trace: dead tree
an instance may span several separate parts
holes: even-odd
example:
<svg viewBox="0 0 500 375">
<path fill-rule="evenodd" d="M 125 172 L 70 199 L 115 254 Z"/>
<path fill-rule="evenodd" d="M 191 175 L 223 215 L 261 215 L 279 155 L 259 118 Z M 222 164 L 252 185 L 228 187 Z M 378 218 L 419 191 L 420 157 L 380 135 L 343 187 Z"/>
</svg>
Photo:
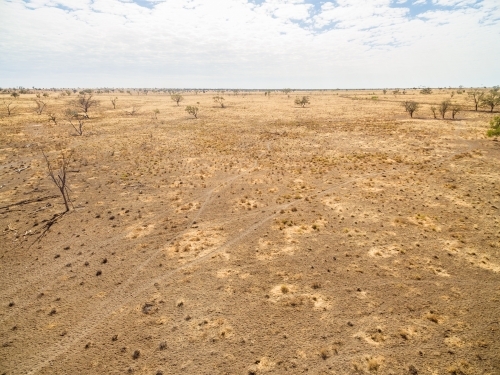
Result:
<svg viewBox="0 0 500 375">
<path fill-rule="evenodd" d="M 69 109 L 67 109 L 65 113 L 66 118 L 70 124 L 75 130 L 77 134 L 77 135 L 82 136 L 83 134 L 83 129 L 85 121 L 84 116 L 82 116 L 77 112 L 73 110 Z"/>
<path fill-rule="evenodd" d="M 62 159 L 59 164 L 59 170 L 55 171 L 51 163 L 46 155 L 42 150 L 43 155 L 47 165 L 49 176 L 53 182 L 59 190 L 63 198 L 65 207 L 65 213 L 70 210 L 69 205 L 71 203 L 69 195 L 69 190 L 67 184 L 67 176 L 70 159 L 72 155 L 71 152 L 67 158 L 63 151 L 61 154 Z"/>
<path fill-rule="evenodd" d="M 77 99 L 73 101 L 73 105 L 79 110 L 84 113 L 85 118 L 89 119 L 90 118 L 88 114 L 89 110 L 93 107 L 97 107 L 99 105 L 99 101 L 95 99 L 93 99 L 93 94 L 91 93 L 89 94 L 84 92 L 84 93 L 80 95 Z"/>
<path fill-rule="evenodd" d="M 40 99 L 36 99 L 34 100 L 37 106 L 35 109 L 35 112 L 39 115 L 41 115 L 43 111 L 46 107 L 47 106 L 47 102 Z"/>
<path fill-rule="evenodd" d="M 12 115 L 17 107 L 18 106 L 13 106 L 11 101 L 7 102 L 6 102 L 4 98 L 3 103 L 3 104 L 7 111 L 8 116 Z"/>
</svg>

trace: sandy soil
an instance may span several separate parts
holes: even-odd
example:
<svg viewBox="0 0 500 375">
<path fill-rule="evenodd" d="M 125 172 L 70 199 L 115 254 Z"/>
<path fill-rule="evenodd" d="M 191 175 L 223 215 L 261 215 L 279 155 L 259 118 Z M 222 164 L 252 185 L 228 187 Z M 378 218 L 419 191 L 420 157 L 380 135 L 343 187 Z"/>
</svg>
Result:
<svg viewBox="0 0 500 375">
<path fill-rule="evenodd" d="M 311 92 L 311 104 L 304 109 L 292 104 L 296 95 L 253 93 L 235 95 L 224 93 L 226 109 L 213 103 L 214 93 L 186 93 L 179 107 L 165 93 L 97 95 L 101 106 L 91 109 L 82 136 L 78 136 L 61 114 L 75 95 L 62 97 L 52 91 L 46 112 L 34 115 L 33 95 L 20 95 L 15 115 L 0 118 L 0 227 L 0 374 L 363 374 L 500 374 L 500 142 L 484 137 L 491 113 L 464 111 L 453 120 L 434 119 L 428 108 L 450 96 L 450 90 L 436 90 L 431 96 L 410 91 L 405 96 L 363 91 Z M 73 208 L 48 227 L 55 215 L 64 211 L 63 201 L 48 176 L 42 149 L 55 166 L 62 152 L 72 152 L 68 175 Z M 409 97 L 424 104 L 411 120 L 399 103 Z M 198 120 L 184 112 L 185 105 L 199 105 Z M 466 94 L 455 94 L 453 101 L 465 103 Z M 56 114 L 57 125 L 46 120 L 49 112 Z M 116 110 L 112 107 L 109 96 L 118 97 Z M 133 115 L 126 115 L 134 107 L 139 111 Z"/>
</svg>

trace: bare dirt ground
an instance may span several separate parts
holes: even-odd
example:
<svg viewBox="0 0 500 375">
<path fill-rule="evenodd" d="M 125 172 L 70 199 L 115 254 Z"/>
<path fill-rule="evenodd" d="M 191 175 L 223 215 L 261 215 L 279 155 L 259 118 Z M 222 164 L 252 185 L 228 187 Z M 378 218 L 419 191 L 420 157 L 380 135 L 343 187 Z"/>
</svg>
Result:
<svg viewBox="0 0 500 375">
<path fill-rule="evenodd" d="M 0 118 L 0 233 L 0 374 L 365 374 L 500 374 L 500 143 L 485 137 L 491 113 L 464 111 L 454 121 L 433 119 L 429 106 L 450 97 L 450 89 L 429 95 L 412 92 L 398 96 L 359 91 L 311 92 L 311 104 L 304 109 L 292 104 L 296 95 L 254 93 L 234 95 L 225 94 L 227 109 L 213 104 L 214 93 L 183 93 L 185 99 L 178 107 L 167 94 L 120 95 L 114 110 L 107 94 L 98 95 L 100 107 L 92 110 L 80 137 L 60 115 L 75 96 L 59 97 L 53 92 L 46 111 L 58 114 L 57 126 L 33 111 L 33 95 L 21 95 L 16 114 Z M 54 164 L 62 152 L 73 151 L 68 177 L 74 208 L 50 226 L 44 237 L 39 238 L 54 216 L 64 211 L 63 201 L 48 176 L 41 149 Z M 407 98 L 425 103 L 411 120 L 399 103 Z M 184 110 L 185 105 L 199 105 L 199 119 L 191 118 Z M 452 99 L 465 104 L 465 93 Z M 138 114 L 127 115 L 135 105 Z M 155 120 L 154 108 L 161 110 Z"/>
</svg>

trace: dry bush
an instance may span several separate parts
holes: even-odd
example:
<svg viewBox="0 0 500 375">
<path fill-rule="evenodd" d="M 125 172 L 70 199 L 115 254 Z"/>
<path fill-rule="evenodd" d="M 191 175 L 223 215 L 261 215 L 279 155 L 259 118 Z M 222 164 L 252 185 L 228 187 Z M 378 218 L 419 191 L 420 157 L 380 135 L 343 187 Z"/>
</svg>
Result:
<svg viewBox="0 0 500 375">
<path fill-rule="evenodd" d="M 417 102 L 413 101 L 406 101 L 402 103 L 402 104 L 405 109 L 405 111 L 409 113 L 411 118 L 413 117 L 413 113 L 417 111 L 418 110 L 420 106 Z"/>
<path fill-rule="evenodd" d="M 178 107 L 179 105 L 179 103 L 185 99 L 181 96 L 183 95 L 177 94 L 172 94 L 171 96 L 171 100 L 172 100 L 177 103 Z"/>
<path fill-rule="evenodd" d="M 310 104 L 309 97 L 307 96 L 303 96 L 302 98 L 298 97 L 295 100 L 295 104 L 298 105 L 299 105 L 304 108 L 307 104 Z"/>
<path fill-rule="evenodd" d="M 197 118 L 198 110 L 199 110 L 198 107 L 194 106 L 187 106 L 185 109 L 185 111 L 189 114 L 193 115 L 196 119 Z"/>
</svg>

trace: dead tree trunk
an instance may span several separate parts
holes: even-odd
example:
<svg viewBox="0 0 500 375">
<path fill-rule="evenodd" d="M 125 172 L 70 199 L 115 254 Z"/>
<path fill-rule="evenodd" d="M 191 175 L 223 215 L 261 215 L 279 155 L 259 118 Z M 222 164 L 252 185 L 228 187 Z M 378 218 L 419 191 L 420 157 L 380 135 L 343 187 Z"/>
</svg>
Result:
<svg viewBox="0 0 500 375">
<path fill-rule="evenodd" d="M 70 210 L 69 205 L 71 203 L 69 195 L 69 190 L 67 184 L 67 170 L 71 156 L 71 154 L 66 157 L 64 153 L 61 153 L 62 159 L 59 170 L 54 172 L 52 165 L 46 155 L 42 149 L 42 153 L 45 159 L 48 168 L 49 176 L 53 182 L 57 187 L 62 195 L 65 207 L 67 213 Z"/>
</svg>

